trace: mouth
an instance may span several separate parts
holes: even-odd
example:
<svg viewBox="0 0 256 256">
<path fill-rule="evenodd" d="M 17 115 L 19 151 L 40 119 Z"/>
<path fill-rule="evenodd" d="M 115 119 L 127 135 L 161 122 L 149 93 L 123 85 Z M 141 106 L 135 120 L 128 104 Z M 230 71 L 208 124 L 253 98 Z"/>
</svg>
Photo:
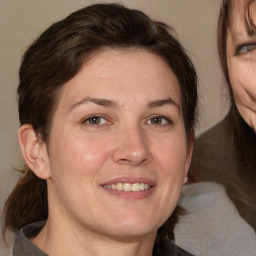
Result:
<svg viewBox="0 0 256 256">
<path fill-rule="evenodd" d="M 146 183 L 122 183 L 118 182 L 120 183 L 109 184 L 107 185 L 103 185 L 103 188 L 113 190 L 129 192 L 135 192 L 148 190 L 153 187 Z"/>
<path fill-rule="evenodd" d="M 149 197 L 154 193 L 157 184 L 153 181 L 149 179 L 145 178 L 140 178 L 122 177 L 118 177 L 120 178 L 113 179 L 108 181 L 108 182 L 101 184 L 101 187 L 111 195 L 116 196 L 123 199 L 131 200 L 131 201 L 148 198 Z"/>
</svg>

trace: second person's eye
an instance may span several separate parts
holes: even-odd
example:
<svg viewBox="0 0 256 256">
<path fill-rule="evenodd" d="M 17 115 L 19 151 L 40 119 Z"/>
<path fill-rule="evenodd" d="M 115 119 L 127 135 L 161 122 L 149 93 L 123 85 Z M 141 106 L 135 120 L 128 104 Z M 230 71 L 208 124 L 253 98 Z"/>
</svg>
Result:
<svg viewBox="0 0 256 256">
<path fill-rule="evenodd" d="M 238 46 L 237 53 L 238 54 L 243 54 L 251 51 L 255 49 L 256 49 L 256 44 L 245 44 L 247 45 L 243 45 L 239 47 Z"/>
</svg>

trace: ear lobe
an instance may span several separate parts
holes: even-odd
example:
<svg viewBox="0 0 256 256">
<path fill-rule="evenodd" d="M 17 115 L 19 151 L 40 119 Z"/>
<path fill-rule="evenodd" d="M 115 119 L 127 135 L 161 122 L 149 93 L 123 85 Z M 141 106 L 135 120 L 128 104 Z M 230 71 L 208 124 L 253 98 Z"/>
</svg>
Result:
<svg viewBox="0 0 256 256">
<path fill-rule="evenodd" d="M 184 184 L 186 184 L 188 180 L 188 176 L 184 176 L 183 183 Z"/>
<path fill-rule="evenodd" d="M 187 153 L 187 157 L 185 166 L 185 170 L 183 184 L 186 184 L 188 180 L 188 177 L 187 177 L 191 161 L 192 157 L 193 150 L 194 144 L 195 139 L 194 132 L 191 132 L 190 141 L 188 147 Z"/>
<path fill-rule="evenodd" d="M 34 130 L 32 125 L 27 124 L 20 126 L 18 133 L 19 142 L 22 152 L 24 159 L 26 162 L 29 168 L 33 171 L 36 176 L 42 179 L 46 179 L 50 178 L 50 177 L 49 159 L 47 150 L 46 145 L 36 134 Z"/>
</svg>

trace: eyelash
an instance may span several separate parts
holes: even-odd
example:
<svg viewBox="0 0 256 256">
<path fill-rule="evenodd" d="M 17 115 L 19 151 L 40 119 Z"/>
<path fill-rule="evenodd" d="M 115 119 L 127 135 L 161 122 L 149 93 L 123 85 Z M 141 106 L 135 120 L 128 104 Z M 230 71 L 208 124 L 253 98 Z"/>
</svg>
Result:
<svg viewBox="0 0 256 256">
<path fill-rule="evenodd" d="M 86 125 L 93 126 L 97 127 L 105 125 L 109 123 L 108 121 L 105 117 L 98 115 L 92 115 L 88 117 L 87 116 L 84 120 L 83 119 L 81 123 Z M 90 121 L 96 120 L 94 119 L 104 119 L 104 121 L 105 119 L 104 124 L 98 123 L 93 123 L 91 122 L 90 124 Z"/>
<path fill-rule="evenodd" d="M 163 124 L 155 123 L 151 123 L 151 125 L 159 125 L 164 126 L 168 125 L 173 124 L 173 121 L 169 118 L 165 116 L 159 115 L 154 115 L 156 116 L 152 116 L 147 122 L 149 122 L 153 120 L 153 119 L 157 119 L 157 118 L 161 120 L 162 122 L 163 120 L 167 122 L 168 123 Z"/>
<path fill-rule="evenodd" d="M 90 125 L 88 126 L 96 127 L 103 126 L 110 123 L 105 117 L 98 115 L 92 115 L 90 116 L 85 118 L 81 123 L 85 125 Z M 152 125 L 165 126 L 173 124 L 173 121 L 169 118 L 165 116 L 159 115 L 155 115 L 151 117 L 146 121 L 147 124 Z M 104 123 L 94 123 L 94 121 L 98 121 L 95 119 L 104 119 Z M 162 123 L 162 122 L 167 122 L 163 124 Z M 103 120 L 99 120 L 100 122 Z M 160 123 L 158 122 L 156 121 L 160 121 Z"/>
<path fill-rule="evenodd" d="M 251 51 L 256 49 L 256 43 L 252 43 L 250 44 L 245 44 L 237 46 L 236 51 L 236 55 L 245 54 Z M 245 51 L 241 51 L 245 49 L 242 48 L 250 48 Z"/>
</svg>

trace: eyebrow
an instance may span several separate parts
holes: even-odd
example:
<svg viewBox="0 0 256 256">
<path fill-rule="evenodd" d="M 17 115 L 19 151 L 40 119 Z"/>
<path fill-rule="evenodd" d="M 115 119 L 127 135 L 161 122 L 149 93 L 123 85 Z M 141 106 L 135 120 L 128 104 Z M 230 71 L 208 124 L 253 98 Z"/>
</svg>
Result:
<svg viewBox="0 0 256 256">
<path fill-rule="evenodd" d="M 254 36 L 256 34 L 255 31 L 254 31 L 251 29 L 247 29 L 247 35 L 250 36 Z"/>
<path fill-rule="evenodd" d="M 96 98 L 86 98 L 72 105 L 69 109 L 69 111 L 70 111 L 79 106 L 80 105 L 87 104 L 85 103 L 90 103 L 90 102 L 95 104 L 101 106 L 112 108 L 117 108 L 118 104 L 114 101 L 106 99 Z"/>
<path fill-rule="evenodd" d="M 153 108 L 160 107 L 166 105 L 173 105 L 178 108 L 179 112 L 180 111 L 180 107 L 178 103 L 176 103 L 173 99 L 169 98 L 168 99 L 156 100 L 149 102 L 148 105 L 149 108 Z"/>
<path fill-rule="evenodd" d="M 100 106 L 111 108 L 116 108 L 118 107 L 118 103 L 114 101 L 108 99 L 100 98 L 85 98 L 78 102 L 77 102 L 70 107 L 68 111 L 70 112 L 70 111 L 79 106 L 85 104 L 89 103 L 93 103 Z M 148 108 L 154 108 L 161 107 L 167 105 L 173 105 L 178 108 L 179 112 L 180 111 L 180 107 L 173 99 L 169 98 L 165 99 L 163 99 L 151 101 L 148 104 Z"/>
<path fill-rule="evenodd" d="M 253 37 L 256 33 L 253 31 L 249 29 L 247 29 L 246 32 L 241 32 L 237 33 L 234 35 L 233 36 L 235 40 L 244 39 L 246 38 L 244 37 Z"/>
<path fill-rule="evenodd" d="M 255 31 L 249 28 L 248 27 L 245 31 L 235 32 L 237 33 L 232 33 L 232 29 L 230 27 L 229 30 L 234 41 L 234 42 L 242 40 L 247 40 L 248 38 L 250 39 L 254 37 L 255 37 L 256 33 Z"/>
</svg>

